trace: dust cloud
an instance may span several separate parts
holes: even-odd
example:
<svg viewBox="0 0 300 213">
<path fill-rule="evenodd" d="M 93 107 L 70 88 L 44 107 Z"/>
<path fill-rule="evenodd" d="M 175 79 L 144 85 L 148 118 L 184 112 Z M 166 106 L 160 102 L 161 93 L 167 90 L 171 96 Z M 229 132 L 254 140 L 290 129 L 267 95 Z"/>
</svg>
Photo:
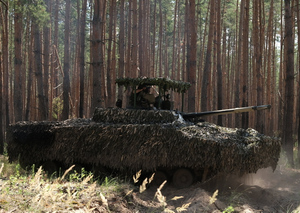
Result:
<svg viewBox="0 0 300 213">
<path fill-rule="evenodd" d="M 271 168 L 262 169 L 253 174 L 244 175 L 243 177 L 239 177 L 230 175 L 219 175 L 203 183 L 198 182 L 187 188 L 183 189 L 178 189 L 170 184 L 166 185 L 162 190 L 162 194 L 166 197 L 167 203 L 166 208 L 174 211 L 176 208 L 186 204 L 190 204 L 186 212 L 222 212 L 229 208 L 233 208 L 234 212 L 253 213 L 259 212 L 282 213 L 290 212 L 293 213 L 300 213 L 300 170 L 288 168 L 284 165 L 279 164 L 274 172 Z M 153 207 L 154 203 L 158 204 L 154 201 L 156 189 L 155 188 L 151 188 L 142 194 L 136 194 L 134 200 L 139 202 L 143 201 L 143 206 L 149 208 Z M 216 200 L 211 204 L 211 199 L 217 190 Z M 183 197 L 178 200 L 173 200 L 171 199 L 176 196 Z"/>
</svg>

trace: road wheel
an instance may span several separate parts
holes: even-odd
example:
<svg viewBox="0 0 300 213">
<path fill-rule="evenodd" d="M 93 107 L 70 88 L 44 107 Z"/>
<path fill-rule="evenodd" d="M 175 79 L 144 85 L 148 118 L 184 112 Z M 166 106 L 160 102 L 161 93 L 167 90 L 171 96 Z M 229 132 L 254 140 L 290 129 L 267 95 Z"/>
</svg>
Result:
<svg viewBox="0 0 300 213">
<path fill-rule="evenodd" d="M 179 168 L 181 169 L 176 170 L 173 176 L 172 180 L 175 187 L 180 188 L 185 188 L 190 186 L 194 181 L 194 177 L 193 173 L 189 170 L 184 168 Z"/>
</svg>

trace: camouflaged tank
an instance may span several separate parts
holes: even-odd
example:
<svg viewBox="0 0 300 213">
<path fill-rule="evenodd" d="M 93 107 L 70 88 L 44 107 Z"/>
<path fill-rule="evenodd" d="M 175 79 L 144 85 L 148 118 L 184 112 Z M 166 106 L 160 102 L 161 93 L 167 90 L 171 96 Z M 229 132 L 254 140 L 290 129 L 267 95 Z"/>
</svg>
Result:
<svg viewBox="0 0 300 213">
<path fill-rule="evenodd" d="M 34 164 L 43 166 L 54 171 L 59 167 L 67 168 L 74 164 L 97 170 L 106 169 L 134 174 L 141 169 L 145 175 L 155 173 L 155 182 L 159 183 L 166 179 L 172 181 L 176 187 L 186 187 L 190 185 L 196 180 L 202 181 L 218 173 L 242 175 L 248 173 L 255 173 L 258 169 L 271 167 L 275 170 L 280 153 L 280 142 L 277 138 L 264 135 L 253 129 L 228 128 L 205 122 L 191 121 L 191 118 L 197 117 L 200 113 L 178 113 L 172 110 L 108 108 L 109 109 L 97 108 L 91 119 L 71 119 L 59 122 L 44 121 L 40 122 L 34 121 L 20 122 L 10 125 L 7 131 L 7 148 L 10 161 L 18 161 L 25 167 Z M 202 113 L 204 115 L 214 113 L 220 114 L 261 109 L 258 106 Z"/>
</svg>

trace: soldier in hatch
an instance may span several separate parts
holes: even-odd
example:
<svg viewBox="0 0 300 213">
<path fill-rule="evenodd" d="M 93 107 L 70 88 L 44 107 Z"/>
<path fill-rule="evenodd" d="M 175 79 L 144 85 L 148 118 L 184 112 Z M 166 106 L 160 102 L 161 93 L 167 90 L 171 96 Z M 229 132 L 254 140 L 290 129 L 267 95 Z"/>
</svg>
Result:
<svg viewBox="0 0 300 213">
<path fill-rule="evenodd" d="M 153 109 L 153 108 L 155 101 L 155 97 L 153 93 L 151 93 L 151 87 L 149 86 L 144 85 L 140 85 L 136 91 L 136 106 L 137 108 L 148 109 Z M 132 93 L 130 97 L 130 106 L 133 107 L 134 105 L 134 91 L 132 91 Z"/>
</svg>

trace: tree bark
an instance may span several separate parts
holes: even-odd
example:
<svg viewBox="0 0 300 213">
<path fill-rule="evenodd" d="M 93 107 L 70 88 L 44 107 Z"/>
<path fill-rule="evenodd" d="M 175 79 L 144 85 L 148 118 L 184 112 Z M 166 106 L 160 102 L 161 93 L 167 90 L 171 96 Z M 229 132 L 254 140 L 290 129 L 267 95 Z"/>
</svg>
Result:
<svg viewBox="0 0 300 213">
<path fill-rule="evenodd" d="M 92 32 L 91 43 L 92 41 L 91 50 L 91 55 L 92 77 L 92 86 L 91 107 L 91 111 L 90 113 L 92 114 L 96 107 L 101 107 L 103 99 L 102 94 L 102 87 L 105 85 L 102 85 L 102 73 L 104 72 L 103 67 L 103 55 L 102 44 L 103 40 L 102 33 L 103 33 L 102 28 L 104 23 L 103 22 L 102 18 L 103 14 L 100 12 L 102 12 L 103 0 L 95 0 L 94 3 L 94 11 L 92 23 Z"/>
<path fill-rule="evenodd" d="M 237 21 L 239 24 L 238 28 L 237 43 L 237 54 L 236 58 L 235 77 L 235 88 L 234 103 L 234 107 L 240 107 L 240 101 L 242 97 L 240 96 L 241 90 L 240 86 L 244 84 L 242 77 L 244 72 L 247 72 L 242 68 L 244 68 L 243 63 L 242 51 L 243 47 L 243 37 L 244 19 L 245 5 L 245 1 L 241 1 L 240 4 L 240 11 L 239 22 Z M 242 119 L 242 118 L 241 114 L 235 114 L 235 126 L 237 127 L 241 127 Z"/>
<path fill-rule="evenodd" d="M 298 36 L 298 66 L 299 66 L 300 66 L 300 49 L 299 47 L 300 41 L 300 7 L 298 3 L 296 7 L 297 9 L 297 20 Z M 298 143 L 297 162 L 299 166 L 300 164 L 300 133 L 300 119 L 299 117 L 298 124 Z M 300 95 L 298 95 L 298 115 L 300 118 Z M 300 78 L 299 76 L 298 87 L 298 93 L 300 90 Z M 298 69 L 300 70 L 300 67 Z"/>
<path fill-rule="evenodd" d="M 242 70 L 243 70 L 241 78 L 243 83 L 241 84 L 242 98 L 242 107 L 244 107 L 248 106 L 248 89 L 249 91 L 248 85 L 249 81 L 248 83 L 249 65 L 248 67 L 249 59 L 249 48 L 248 44 L 249 36 L 249 4 L 250 4 L 249 0 L 246 0 L 245 2 L 244 15 L 243 20 L 244 18 L 243 25 L 243 33 L 242 52 L 242 62 L 243 60 L 242 67 L 243 65 Z M 243 113 L 242 116 L 242 128 L 248 129 L 249 125 L 249 113 Z"/>
<path fill-rule="evenodd" d="M 125 4 L 124 0 L 121 0 L 120 3 L 120 22 L 119 41 L 119 61 L 118 74 L 118 78 L 120 78 L 124 77 L 125 71 L 125 13 Z M 123 92 L 121 87 L 118 87 L 118 99 L 123 100 Z M 124 101 L 123 103 L 125 104 Z"/>
<path fill-rule="evenodd" d="M 155 55 L 156 51 L 156 30 L 153 31 L 152 39 L 151 52 L 150 51 L 151 59 L 151 63 L 150 68 L 151 66 L 150 73 L 152 73 L 152 77 L 153 77 L 157 76 L 156 72 L 155 59 L 156 53 Z M 157 0 L 154 0 L 154 8 L 152 13 L 155 14 L 153 20 L 153 28 L 156 29 L 157 23 L 156 19 L 157 7 Z"/>
<path fill-rule="evenodd" d="M 221 48 L 221 0 L 217 0 L 219 1 L 216 1 L 216 41 L 217 50 L 216 48 L 217 60 L 217 108 L 219 109 L 223 109 L 223 93 L 222 70 L 222 66 L 221 53 L 222 55 Z M 218 116 L 218 122 L 217 120 L 218 125 L 223 125 L 223 118 L 222 116 Z"/>
<path fill-rule="evenodd" d="M 133 77 L 138 77 L 140 74 L 139 66 L 138 61 L 138 22 L 137 0 L 133 0 L 132 3 L 132 40 L 131 53 L 132 57 L 131 70 Z"/>
<path fill-rule="evenodd" d="M 137 49 L 138 53 L 138 68 L 139 68 L 138 72 L 138 76 L 144 76 L 148 77 L 147 74 L 145 67 L 144 54 L 143 52 L 147 51 L 144 49 L 145 39 L 145 28 L 144 21 L 146 16 L 145 11 L 145 1 L 139 1 L 139 5 L 138 10 L 136 6 L 138 4 L 134 3 L 133 11 L 134 10 L 135 11 L 136 9 L 136 15 L 134 12 L 134 17 L 133 21 L 134 27 L 136 23 L 137 34 L 136 37 L 138 41 Z M 133 28 L 133 35 L 135 35 L 135 28 Z M 135 20 L 135 16 L 136 17 L 138 16 L 138 21 Z M 136 38 L 133 38 L 133 42 L 135 39 Z"/>
<path fill-rule="evenodd" d="M 55 47 L 56 51 L 59 51 L 58 39 L 59 27 L 58 25 L 59 21 L 59 0 L 55 0 L 55 7 L 54 30 L 54 49 Z M 54 74 L 53 85 L 56 87 L 58 84 L 58 74 L 57 69 L 54 69 Z M 53 94 L 56 98 L 59 94 L 59 88 L 58 88 L 56 89 L 55 89 Z M 58 63 L 55 64 L 58 65 Z"/>
<path fill-rule="evenodd" d="M 158 54 L 159 62 L 157 63 L 159 63 L 158 67 L 159 71 L 158 74 L 159 72 L 159 77 L 162 77 L 163 75 L 163 64 L 162 62 L 163 58 L 162 60 L 163 55 L 162 52 L 163 52 L 162 48 L 164 47 L 162 47 L 163 39 L 162 41 L 163 35 L 163 21 L 162 6 L 162 2 L 163 1 L 159 0 L 159 15 L 160 19 L 159 24 L 160 22 L 159 27 L 159 39 L 158 43 L 159 41 Z"/>
<path fill-rule="evenodd" d="M 268 90 L 266 99 L 268 100 L 268 104 L 270 104 L 273 106 L 271 110 L 273 110 L 271 112 L 266 115 L 266 133 L 271 135 L 271 131 L 274 130 L 274 117 L 272 112 L 274 112 L 275 105 L 273 101 L 272 102 L 274 92 L 272 79 L 276 78 L 272 71 L 272 65 L 274 49 L 273 43 L 274 41 L 273 36 L 274 28 L 273 30 L 274 25 L 273 22 L 274 6 L 274 2 L 275 1 L 271 0 L 269 14 L 269 18 L 267 36 L 267 48 L 268 46 L 267 53 L 267 92 Z"/>
<path fill-rule="evenodd" d="M 66 0 L 65 26 L 64 39 L 64 59 L 63 74 L 64 72 L 63 81 L 63 104 L 62 119 L 65 120 L 69 118 L 70 108 L 69 101 L 70 101 L 69 97 L 70 91 L 70 80 L 69 76 L 70 68 L 70 10 L 71 4 L 70 0 Z"/>
<path fill-rule="evenodd" d="M 44 38 L 43 40 L 44 46 L 43 51 L 44 49 L 43 59 L 44 77 L 44 86 L 45 100 L 46 110 L 49 111 L 49 80 L 50 62 L 50 53 L 51 35 L 51 23 L 49 20 L 49 23 L 42 29 L 44 30 L 43 34 Z M 52 1 L 50 0 L 45 0 L 46 8 L 47 11 L 46 12 L 51 14 L 51 5 Z M 47 116 L 49 113 L 50 112 L 47 112 Z"/>
<path fill-rule="evenodd" d="M 86 16 L 87 0 L 84 0 L 82 3 L 82 8 L 80 22 L 80 42 L 79 63 L 80 86 L 80 90 L 79 95 L 80 93 L 79 102 L 79 117 L 82 118 L 84 114 L 84 90 L 85 86 L 84 82 L 85 60 L 85 34 Z"/>
<path fill-rule="evenodd" d="M 4 13 L 2 33 L 3 37 L 2 48 L 3 56 L 2 60 L 3 64 L 3 89 L 4 113 L 5 127 L 3 131 L 5 132 L 7 126 L 9 125 L 10 121 L 10 117 L 9 98 L 9 49 L 9 23 L 8 16 L 9 10 L 8 12 L 9 7 L 8 3 L 1 1 L 4 4 L 5 8 L 3 15 Z"/>
<path fill-rule="evenodd" d="M 9 121 L 8 104 L 8 95 L 6 91 L 6 85 L 8 85 L 8 81 L 5 80 L 8 78 L 8 55 L 9 57 L 8 48 L 8 24 L 9 26 L 8 19 L 8 4 L 2 1 L 1 2 L 4 6 L 4 12 L 0 6 L 0 12 L 3 13 L 4 17 L 2 20 L 2 54 L 0 54 L 0 107 L 0 154 L 4 154 L 4 142 L 5 138 L 4 133 L 6 129 L 5 127 L 3 129 L 3 123 L 5 123 L 5 117 L 6 119 L 6 124 L 5 126 L 8 126 Z M 7 104 L 4 105 L 4 111 L 3 108 L 3 102 Z M 1 89 L 4 88 L 4 90 Z M 6 81 L 7 83 L 4 82 Z"/>
<path fill-rule="evenodd" d="M 187 66 L 188 80 L 191 84 L 191 88 L 188 91 L 188 111 L 190 112 L 194 112 L 195 110 L 195 98 L 196 92 L 195 94 L 196 88 L 196 58 L 197 36 L 196 32 L 195 11 L 195 0 L 190 0 L 188 1 L 189 5 L 189 11 L 187 21 L 188 19 L 188 23 L 186 23 L 188 26 L 188 40 L 187 62 Z"/>
<path fill-rule="evenodd" d="M 29 36 L 28 43 L 28 69 L 27 88 L 27 98 L 26 105 L 25 120 L 30 120 L 30 116 L 32 113 L 30 109 L 31 109 L 32 99 L 32 94 L 33 76 L 33 63 L 34 65 L 33 58 L 33 46 L 34 38 L 32 34 Z M 34 27 L 33 28 L 32 24 L 30 25 L 31 31 L 33 31 Z"/>
<path fill-rule="evenodd" d="M 294 145 L 293 132 L 293 128 L 294 96 L 294 44 L 293 35 L 292 16 L 291 9 L 290 0 L 285 0 L 285 17 L 284 15 L 285 23 L 285 45 L 286 65 L 285 63 L 286 68 L 285 75 L 286 75 L 285 82 L 285 99 L 284 110 L 285 122 L 283 132 L 283 147 L 286 152 L 289 164 L 294 167 L 293 151 Z"/>
<path fill-rule="evenodd" d="M 22 83 L 22 62 L 23 64 L 22 55 L 22 35 L 23 21 L 22 12 L 20 8 L 21 7 L 21 3 L 22 2 L 19 1 L 15 2 L 14 19 L 14 48 L 15 52 L 14 65 L 14 72 L 15 70 L 14 77 L 14 120 L 17 121 L 21 121 L 22 119 L 23 106 L 22 99 L 22 90 L 23 92 Z"/>
<path fill-rule="evenodd" d="M 128 4 L 128 8 L 129 12 L 128 11 L 128 16 L 127 23 L 128 21 L 127 28 L 127 48 L 126 65 L 125 76 L 128 77 L 134 77 L 132 76 L 131 67 L 131 60 L 132 60 L 131 56 L 131 52 L 132 48 L 131 49 L 132 43 L 132 0 L 129 0 Z"/>
<path fill-rule="evenodd" d="M 115 14 L 116 2 L 115 0 L 111 0 L 110 2 L 109 15 L 110 19 L 109 20 L 109 34 L 107 52 L 107 93 L 109 94 L 107 98 L 108 99 L 107 102 L 109 107 L 113 107 L 114 105 L 114 96 L 113 91 L 114 91 L 113 87 L 115 87 L 115 81 L 114 83 L 115 77 L 115 69 L 113 63 L 114 53 L 112 49 L 114 47 L 115 39 L 114 41 L 115 23 Z"/>
<path fill-rule="evenodd" d="M 175 79 L 176 62 L 176 55 L 177 51 L 176 44 L 176 35 L 177 19 L 178 2 L 178 0 L 175 0 L 175 6 L 174 15 L 173 32 L 172 54 L 172 69 L 170 77 L 171 79 Z"/>
<path fill-rule="evenodd" d="M 256 83 L 256 105 L 258 105 L 262 104 L 263 100 L 263 81 L 264 77 L 262 69 L 262 49 L 263 43 L 262 41 L 264 36 L 261 31 L 262 29 L 261 8 L 261 3 L 259 0 L 255 0 L 253 10 L 254 10 L 253 15 L 254 16 L 253 25 L 254 30 L 253 34 L 254 46 L 254 63 L 253 70 Z M 261 111 L 260 111 L 256 113 L 256 120 L 255 125 L 257 130 L 261 132 L 263 132 L 263 115 Z"/>
<path fill-rule="evenodd" d="M 208 89 L 210 81 L 211 69 L 211 54 L 212 48 L 213 34 L 215 22 L 214 18 L 215 16 L 215 0 L 210 0 L 210 10 L 211 10 L 210 14 L 209 29 L 208 38 L 206 55 L 203 73 L 202 79 L 201 90 L 201 111 L 205 111 L 207 110 L 209 105 L 208 105 L 210 100 L 209 99 L 209 91 Z"/>
<path fill-rule="evenodd" d="M 35 73 L 37 82 L 38 102 L 38 119 L 41 120 L 47 120 L 47 113 L 45 97 L 44 90 L 44 85 L 43 72 L 42 59 L 41 55 L 42 55 L 41 47 L 40 42 L 41 44 L 40 33 L 40 32 L 38 24 L 35 24 L 34 29 L 34 49 L 35 69 Z"/>
</svg>

